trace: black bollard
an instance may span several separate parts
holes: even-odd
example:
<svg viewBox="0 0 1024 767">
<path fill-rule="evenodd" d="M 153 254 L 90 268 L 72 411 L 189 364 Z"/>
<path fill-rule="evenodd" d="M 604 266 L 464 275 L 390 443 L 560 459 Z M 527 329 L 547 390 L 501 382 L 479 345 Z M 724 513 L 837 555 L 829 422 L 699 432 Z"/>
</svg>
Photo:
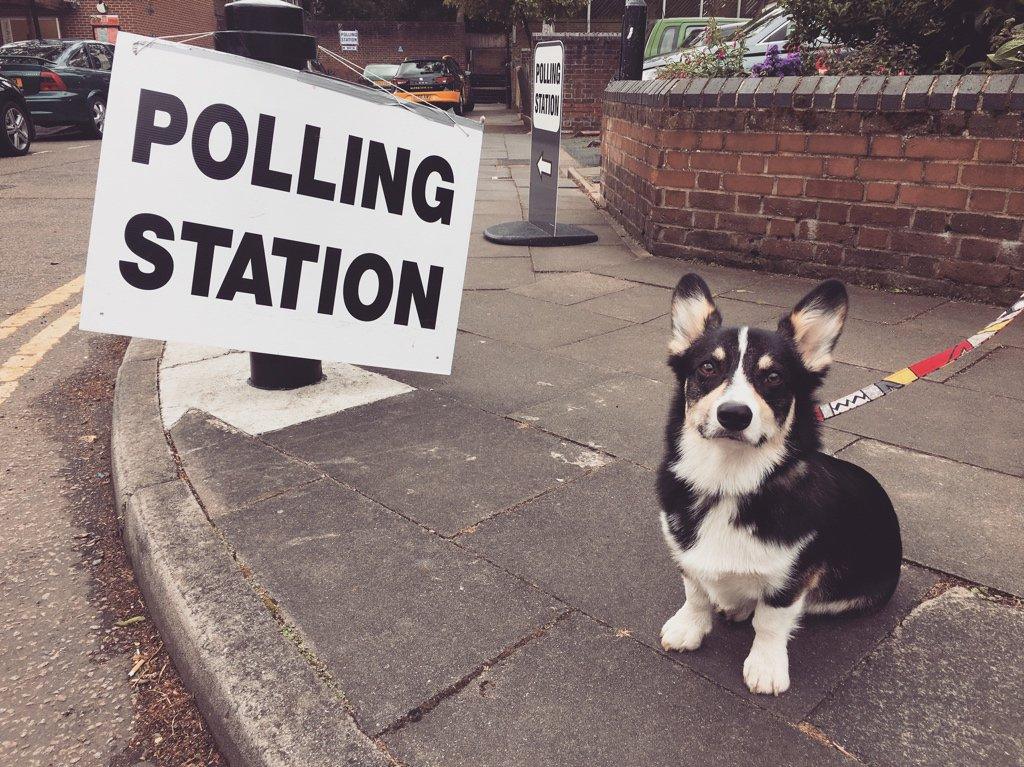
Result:
<svg viewBox="0 0 1024 767">
<path fill-rule="evenodd" d="M 283 0 L 236 0 L 225 5 L 226 30 L 215 34 L 215 48 L 220 51 L 300 70 L 306 69 L 308 61 L 316 57 L 317 47 L 315 36 L 304 34 L 305 18 L 303 8 Z M 293 389 L 317 383 L 324 378 L 321 361 L 264 353 L 250 352 L 250 384 L 256 388 L 280 390 Z"/>
<path fill-rule="evenodd" d="M 626 80 L 641 80 L 643 71 L 643 54 L 646 36 L 647 10 L 645 0 L 626 0 L 622 27 L 619 75 L 619 79 Z"/>
</svg>

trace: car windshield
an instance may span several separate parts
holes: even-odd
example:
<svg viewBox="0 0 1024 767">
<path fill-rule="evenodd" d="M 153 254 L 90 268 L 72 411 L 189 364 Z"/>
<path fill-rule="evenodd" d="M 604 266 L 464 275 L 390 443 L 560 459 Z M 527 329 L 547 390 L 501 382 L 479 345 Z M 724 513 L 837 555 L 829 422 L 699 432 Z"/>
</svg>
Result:
<svg viewBox="0 0 1024 767">
<path fill-rule="evenodd" d="M 362 75 L 373 78 L 390 78 L 396 75 L 399 69 L 398 65 L 388 64 L 372 64 L 365 67 Z"/>
<path fill-rule="evenodd" d="M 65 41 L 53 40 L 26 40 L 7 44 L 0 47 L 0 58 L 8 56 L 29 56 L 43 59 L 51 63 L 56 62 L 60 57 L 73 43 Z"/>
<path fill-rule="evenodd" d="M 777 7 L 770 10 L 766 13 L 748 22 L 742 26 L 731 35 L 730 40 L 736 41 L 750 37 L 760 32 L 767 31 L 767 27 L 773 27 L 784 14 L 785 12 L 783 8 Z"/>
<path fill-rule="evenodd" d="M 443 62 L 438 60 L 431 60 L 427 61 L 407 61 L 402 63 L 397 74 L 404 76 L 415 76 L 444 74 L 444 68 Z"/>
</svg>

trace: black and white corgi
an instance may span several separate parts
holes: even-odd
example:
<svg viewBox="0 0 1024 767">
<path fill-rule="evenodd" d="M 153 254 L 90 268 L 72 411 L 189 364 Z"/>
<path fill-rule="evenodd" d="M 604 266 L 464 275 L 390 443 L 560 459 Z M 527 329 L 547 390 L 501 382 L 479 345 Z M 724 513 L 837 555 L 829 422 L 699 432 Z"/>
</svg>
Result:
<svg viewBox="0 0 1024 767">
<path fill-rule="evenodd" d="M 695 651 L 712 628 L 713 609 L 738 622 L 753 616 L 755 639 L 743 666 L 744 681 L 752 692 L 778 695 L 790 687 L 787 642 L 803 614 L 840 614 L 882 606 L 891 597 L 899 580 L 902 550 L 898 520 L 886 492 L 872 476 L 858 466 L 821 453 L 814 395 L 827 371 L 847 314 L 848 298 L 843 284 L 833 280 L 821 283 L 779 321 L 777 332 L 750 328 L 725 328 L 706 282 L 693 273 L 681 278 L 672 296 L 670 362 L 679 383 L 667 429 L 667 453 L 658 476 L 664 536 L 681 571 L 685 589 L 685 603 L 662 627 L 661 640 L 665 650 Z"/>
</svg>

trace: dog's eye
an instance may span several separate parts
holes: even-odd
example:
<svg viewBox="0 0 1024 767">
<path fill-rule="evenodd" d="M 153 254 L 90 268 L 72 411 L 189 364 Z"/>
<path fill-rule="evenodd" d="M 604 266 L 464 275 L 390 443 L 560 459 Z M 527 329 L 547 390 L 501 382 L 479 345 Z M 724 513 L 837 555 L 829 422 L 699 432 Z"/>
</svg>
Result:
<svg viewBox="0 0 1024 767">
<path fill-rule="evenodd" d="M 771 388 L 781 385 L 783 381 L 782 376 L 777 372 L 773 371 L 766 374 L 763 379 L 765 385 Z"/>
<path fill-rule="evenodd" d="M 700 375 L 706 378 L 712 376 L 716 373 L 717 369 L 714 363 L 707 361 L 698 366 L 698 371 Z"/>
</svg>

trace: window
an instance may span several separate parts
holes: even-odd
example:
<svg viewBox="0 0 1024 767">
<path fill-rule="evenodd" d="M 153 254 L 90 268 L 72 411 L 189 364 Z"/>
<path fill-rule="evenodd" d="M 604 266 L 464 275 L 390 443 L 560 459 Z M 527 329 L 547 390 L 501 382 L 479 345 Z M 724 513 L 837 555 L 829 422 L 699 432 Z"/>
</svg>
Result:
<svg viewBox="0 0 1024 767">
<path fill-rule="evenodd" d="M 788 39 L 790 27 L 788 23 L 781 26 L 767 37 L 763 42 L 766 44 L 776 44 L 783 43 Z"/>
<path fill-rule="evenodd" d="M 70 53 L 66 62 L 66 65 L 70 67 L 85 68 L 94 68 L 91 63 L 86 51 L 85 46 L 81 46 Z"/>
<path fill-rule="evenodd" d="M 663 33 L 657 51 L 659 55 L 671 53 L 677 49 L 677 44 L 679 31 L 679 27 L 674 26 L 666 28 Z"/>
<path fill-rule="evenodd" d="M 442 62 L 438 60 L 431 60 L 429 61 L 406 61 L 401 64 L 398 74 L 401 76 L 412 76 L 435 75 L 444 74 L 444 66 Z"/>
<path fill-rule="evenodd" d="M 93 44 L 89 46 L 89 50 L 99 69 L 105 71 L 110 71 L 112 68 L 112 57 L 110 49 L 104 46 Z"/>
</svg>

